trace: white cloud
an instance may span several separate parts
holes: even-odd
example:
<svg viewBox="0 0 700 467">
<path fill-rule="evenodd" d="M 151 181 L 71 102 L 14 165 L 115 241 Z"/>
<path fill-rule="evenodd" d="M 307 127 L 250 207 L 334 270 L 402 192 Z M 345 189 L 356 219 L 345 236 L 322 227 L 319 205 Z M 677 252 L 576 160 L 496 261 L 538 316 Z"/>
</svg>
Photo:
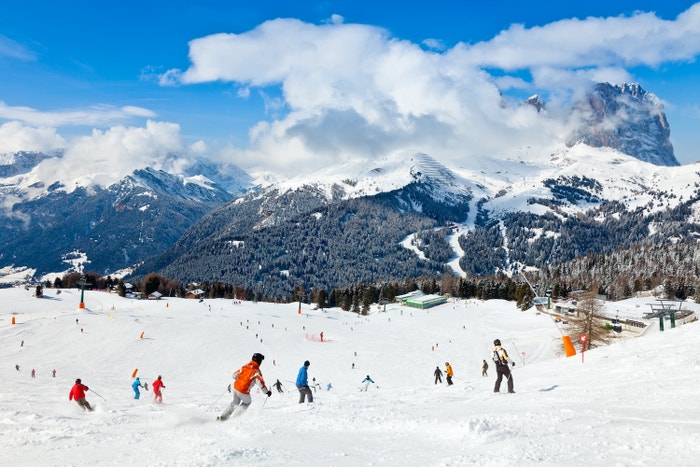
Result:
<svg viewBox="0 0 700 467">
<path fill-rule="evenodd" d="M 208 146 L 205 141 L 200 140 L 195 142 L 190 145 L 190 151 L 195 154 L 206 154 L 209 150 Z"/>
<path fill-rule="evenodd" d="M 16 120 L 32 126 L 47 126 L 51 127 L 72 126 L 108 126 L 117 122 L 135 118 L 152 118 L 157 115 L 151 110 L 134 106 L 126 106 L 119 108 L 107 105 L 100 105 L 82 109 L 59 111 L 40 111 L 31 107 L 17 106 L 9 106 L 4 102 L 0 100 L 0 119 Z"/>
<path fill-rule="evenodd" d="M 90 135 L 76 138 L 67 145 L 62 159 L 46 159 L 36 169 L 36 176 L 46 183 L 61 181 L 70 192 L 77 186 L 89 186 L 95 184 L 107 186 L 121 179 L 138 168 L 150 167 L 167 170 L 180 166 L 180 162 L 171 154 L 184 154 L 186 149 L 177 124 L 148 120 L 145 127 L 129 127 L 117 126 L 103 131 L 94 129 Z"/>
<path fill-rule="evenodd" d="M 262 167 L 287 173 L 308 170 L 318 164 L 329 164 L 341 160 L 360 157 L 369 158 L 388 152 L 413 149 L 459 160 L 494 149 L 497 140 L 501 150 L 542 140 L 542 131 L 550 131 L 535 112 L 512 112 L 502 107 L 503 99 L 491 76 L 466 61 L 462 52 L 453 50 L 442 53 L 423 50 L 420 45 L 391 38 L 385 30 L 370 26 L 341 23 L 314 25 L 291 19 L 276 19 L 243 34 L 218 34 L 193 40 L 190 44 L 191 67 L 186 70 L 170 70 L 162 80 L 188 84 L 216 81 L 233 82 L 246 87 L 280 86 L 281 97 L 267 95 L 264 89 L 260 91 L 272 120 L 260 123 L 251 129 L 251 146 L 249 150 L 234 153 L 243 158 L 235 163 L 248 168 L 251 161 L 258 161 Z"/>
<path fill-rule="evenodd" d="M 5 153 L 12 153 L 23 151 L 49 152 L 66 146 L 66 141 L 57 133 L 55 128 L 47 127 L 32 127 L 26 126 L 17 121 L 11 121 L 0 125 L 0 154 Z"/>
<path fill-rule="evenodd" d="M 676 20 L 662 20 L 652 13 L 637 13 L 633 15 L 603 18 L 569 19 L 558 21 L 539 27 L 527 28 L 519 24 L 513 25 L 490 40 L 473 45 L 461 44 L 457 47 L 469 63 L 484 67 L 495 67 L 506 70 L 513 70 L 537 67 L 558 67 L 569 68 L 615 66 L 635 66 L 642 65 L 654 67 L 671 61 L 692 61 L 700 51 L 700 4 L 695 4 L 678 16 Z"/>
</svg>

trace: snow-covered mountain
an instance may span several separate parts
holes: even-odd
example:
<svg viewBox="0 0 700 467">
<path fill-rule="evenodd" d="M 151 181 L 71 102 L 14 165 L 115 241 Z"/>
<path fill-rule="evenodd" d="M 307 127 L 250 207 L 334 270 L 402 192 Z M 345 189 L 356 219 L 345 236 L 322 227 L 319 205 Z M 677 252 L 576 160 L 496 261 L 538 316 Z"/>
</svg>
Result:
<svg viewBox="0 0 700 467">
<path fill-rule="evenodd" d="M 592 253 L 607 253 L 636 245 L 698 240 L 700 236 L 700 168 L 657 166 L 609 148 L 596 148 L 580 143 L 543 156 L 526 153 L 500 159 L 481 159 L 478 169 L 448 168 L 426 154 L 399 154 L 376 161 L 375 165 L 354 167 L 350 164 L 273 185 L 213 211 L 187 231 L 169 252 L 155 261 L 146 262 L 139 275 L 155 270 L 182 281 L 211 280 L 240 284 L 272 297 L 290 296 L 296 285 L 329 289 L 354 283 L 410 277 L 455 274 L 490 275 L 501 270 L 510 274 L 527 266 L 542 267 Z"/>
<path fill-rule="evenodd" d="M 144 167 L 107 188 L 88 183 L 99 178 L 88 174 L 76 179 L 87 185 L 66 187 L 62 183 L 37 179 L 37 169 L 49 156 L 23 154 L 14 156 L 23 163 L 0 165 L 6 175 L 0 188 L 5 209 L 6 245 L 0 252 L 0 266 L 29 266 L 41 273 L 56 270 L 66 252 L 84 251 L 98 272 L 111 271 L 146 260 L 138 274 L 156 271 L 183 281 L 214 280 L 265 288 L 270 293 L 288 294 L 297 285 L 328 287 L 400 277 L 510 273 L 528 265 L 538 267 L 593 253 L 606 253 L 640 244 L 662 244 L 700 238 L 700 166 L 678 166 L 669 138 L 669 130 L 660 100 L 634 84 L 616 85 L 601 83 L 571 110 L 569 126 L 577 127 L 566 140 L 552 142 L 547 152 L 526 147 L 512 153 L 466 159 L 463 164 L 443 163 L 439 155 L 410 152 L 387 154 L 372 161 L 352 161 L 287 180 L 259 183 L 237 168 L 197 158 L 176 174 Z M 545 114 L 548 106 L 540 96 L 533 96 L 524 103 Z M 180 167 L 174 155 L 169 167 Z"/>
<path fill-rule="evenodd" d="M 87 182 L 99 178 L 85 173 L 78 179 L 86 183 L 67 186 L 60 180 L 41 179 L 42 163 L 60 164 L 63 153 L 52 154 L 22 153 L 2 156 L 0 172 L 3 176 L 0 182 L 0 244 L 0 261 L 4 267 L 27 267 L 26 274 L 78 270 L 93 270 L 103 275 L 132 266 L 152 255 L 160 253 L 172 245 L 186 229 L 214 207 L 230 201 L 244 192 L 250 186 L 250 178 L 245 172 L 228 165 L 219 166 L 198 158 L 179 175 L 147 167 L 137 169 L 118 182 L 105 186 Z M 77 265 L 70 260 L 77 253 L 87 259 L 85 264 Z"/>
</svg>

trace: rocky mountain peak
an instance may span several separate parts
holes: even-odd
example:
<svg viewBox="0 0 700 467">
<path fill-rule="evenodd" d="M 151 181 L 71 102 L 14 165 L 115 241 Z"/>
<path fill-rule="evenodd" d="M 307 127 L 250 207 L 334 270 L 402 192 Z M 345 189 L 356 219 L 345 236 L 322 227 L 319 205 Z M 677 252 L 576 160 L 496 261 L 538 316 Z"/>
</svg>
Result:
<svg viewBox="0 0 700 467">
<path fill-rule="evenodd" d="M 680 165 L 675 156 L 670 139 L 670 130 L 661 101 L 653 94 L 646 91 L 637 83 L 627 83 L 619 85 L 608 83 L 597 83 L 584 99 L 574 106 L 572 117 L 582 120 L 575 131 L 566 139 L 569 147 L 577 143 L 583 143 L 593 147 L 611 147 L 643 161 L 662 166 L 676 166 Z"/>
</svg>

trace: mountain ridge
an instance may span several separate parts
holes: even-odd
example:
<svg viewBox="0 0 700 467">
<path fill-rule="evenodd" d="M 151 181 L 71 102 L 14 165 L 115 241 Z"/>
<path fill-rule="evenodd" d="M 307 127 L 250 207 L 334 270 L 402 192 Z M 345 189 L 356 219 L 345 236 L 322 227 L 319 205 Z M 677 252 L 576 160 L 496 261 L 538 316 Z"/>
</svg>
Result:
<svg viewBox="0 0 700 467">
<path fill-rule="evenodd" d="M 572 111 L 571 118 L 582 122 L 569 139 L 553 146 L 549 154 L 523 148 L 515 154 L 479 158 L 477 164 L 449 167 L 437 156 L 419 151 L 388 154 L 371 161 L 351 161 L 291 179 L 260 183 L 237 167 L 196 158 L 177 174 L 144 166 L 111 186 L 66 187 L 58 180 L 37 180 L 32 171 L 45 160 L 62 156 L 24 153 L 14 156 L 23 163 L 0 165 L 6 175 L 0 191 L 6 209 L 3 218 L 6 246 L 0 253 L 0 265 L 35 266 L 39 274 L 56 270 L 66 252 L 83 251 L 100 274 L 143 263 L 136 275 L 154 271 L 173 274 L 174 280 L 227 280 L 252 287 L 267 278 L 284 294 L 300 284 L 326 287 L 385 278 L 394 270 L 397 275 L 490 274 L 546 265 L 543 250 L 557 260 L 629 246 L 636 242 L 667 242 L 673 239 L 693 239 L 697 234 L 699 165 L 678 167 L 669 138 L 670 132 L 660 100 L 637 85 L 600 83 Z M 546 102 L 534 95 L 525 103 L 546 114 Z M 340 257 L 328 260 L 328 242 L 341 242 Z M 168 155 L 166 167 L 177 167 L 178 155 Z"/>
</svg>

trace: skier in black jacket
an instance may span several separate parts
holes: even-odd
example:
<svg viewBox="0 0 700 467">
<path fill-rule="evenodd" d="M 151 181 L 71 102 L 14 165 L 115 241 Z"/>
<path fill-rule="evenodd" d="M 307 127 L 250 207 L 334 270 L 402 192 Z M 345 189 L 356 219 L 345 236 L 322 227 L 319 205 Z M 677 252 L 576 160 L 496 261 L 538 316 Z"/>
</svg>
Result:
<svg viewBox="0 0 700 467">
<path fill-rule="evenodd" d="M 442 377 L 443 373 L 438 366 L 435 371 L 434 373 L 435 377 L 435 384 L 441 383 L 442 381 Z"/>
</svg>

